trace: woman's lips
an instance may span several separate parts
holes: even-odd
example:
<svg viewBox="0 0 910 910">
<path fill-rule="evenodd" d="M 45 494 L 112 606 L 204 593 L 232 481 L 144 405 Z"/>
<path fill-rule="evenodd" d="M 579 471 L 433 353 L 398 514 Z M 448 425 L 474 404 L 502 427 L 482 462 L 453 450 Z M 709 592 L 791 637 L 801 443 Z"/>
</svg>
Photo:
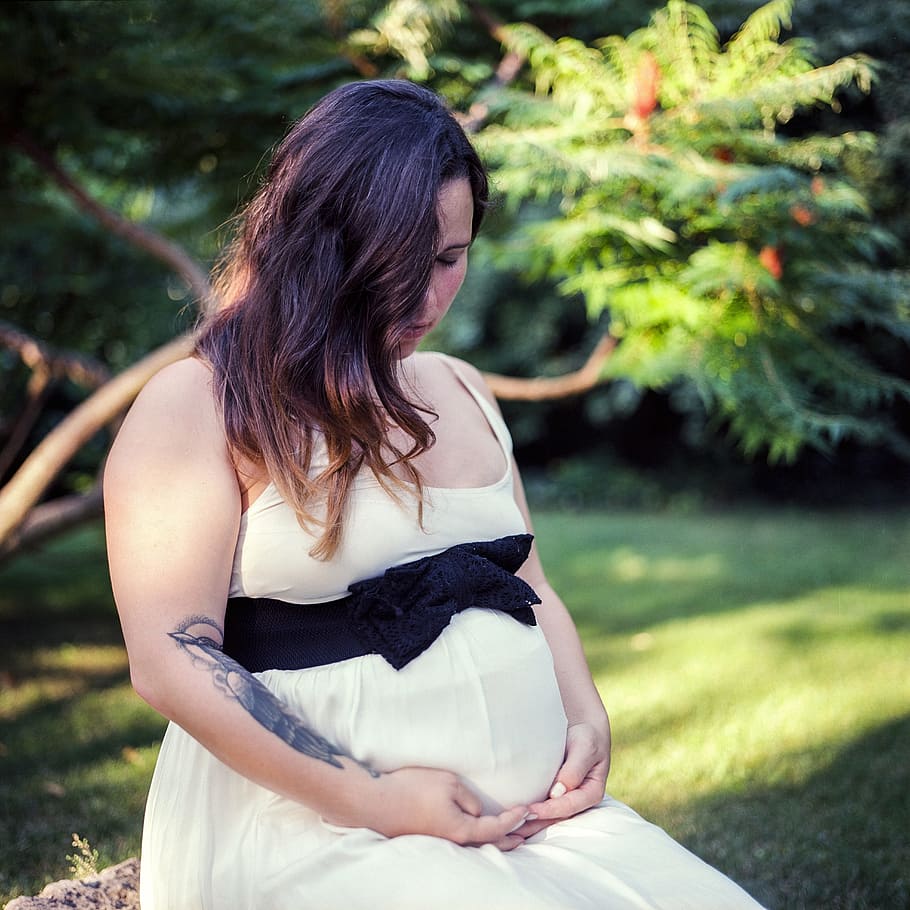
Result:
<svg viewBox="0 0 910 910">
<path fill-rule="evenodd" d="M 421 338 L 429 331 L 432 326 L 432 323 L 423 323 L 408 327 L 403 334 L 403 339 L 410 340 Z"/>
</svg>

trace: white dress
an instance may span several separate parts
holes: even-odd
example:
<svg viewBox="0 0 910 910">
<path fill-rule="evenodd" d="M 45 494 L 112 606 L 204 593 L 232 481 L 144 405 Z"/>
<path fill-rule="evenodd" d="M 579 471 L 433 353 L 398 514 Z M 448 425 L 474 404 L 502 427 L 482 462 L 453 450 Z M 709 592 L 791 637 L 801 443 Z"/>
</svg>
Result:
<svg viewBox="0 0 910 910">
<path fill-rule="evenodd" d="M 759 907 L 743 890 L 618 801 L 607 797 L 599 806 L 547 828 L 507 854 L 492 846 L 462 847 L 438 838 L 416 834 L 389 839 L 369 829 L 341 828 L 324 822 L 315 812 L 253 783 L 230 770 L 173 722 L 166 732 L 147 803 L 141 861 L 142 910 L 540 910 L 663 908 L 670 910 L 754 910 Z M 304 670 L 269 670 L 255 675 L 311 728 L 354 757 L 381 771 L 415 765 L 456 771 L 478 793 L 489 811 L 544 799 L 562 760 L 566 723 L 547 644 L 540 630 L 497 611 L 471 608 L 457 615 L 428 649 L 398 672 L 377 653 Z M 317 561 L 307 554 L 313 543 L 273 486 L 268 487 L 243 516 L 232 575 L 231 596 L 270 597 L 302 605 L 344 597 L 349 584 L 458 544 L 525 532 L 524 522 L 512 496 L 511 441 L 500 416 L 465 382 L 501 443 L 504 458 L 502 479 L 488 487 L 465 489 L 429 488 L 423 528 L 418 527 L 412 502 L 395 503 L 371 476 L 357 478 L 342 546 L 331 562 Z"/>
</svg>

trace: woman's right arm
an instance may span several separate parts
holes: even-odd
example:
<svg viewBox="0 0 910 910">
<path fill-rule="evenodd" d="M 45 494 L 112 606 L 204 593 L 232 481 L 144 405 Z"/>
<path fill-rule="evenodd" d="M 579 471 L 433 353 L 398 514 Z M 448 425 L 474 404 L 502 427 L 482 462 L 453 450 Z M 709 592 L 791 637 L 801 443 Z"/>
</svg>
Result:
<svg viewBox="0 0 910 910">
<path fill-rule="evenodd" d="M 326 819 L 342 825 L 370 827 L 384 834 L 428 833 L 462 843 L 497 843 L 506 849 L 519 842 L 507 834 L 526 815 L 526 807 L 516 807 L 498 816 L 481 816 L 479 801 L 454 775 L 431 769 L 407 769 L 380 775 L 360 764 L 289 711 L 260 681 L 222 652 L 223 622 L 240 516 L 240 492 L 212 392 L 210 371 L 198 360 L 183 360 L 163 370 L 146 386 L 128 415 L 108 458 L 104 481 L 106 528 L 112 585 L 128 651 L 133 684 L 139 694 L 166 717 L 176 722 L 223 762 L 246 777 L 286 797 L 310 806 Z"/>
</svg>

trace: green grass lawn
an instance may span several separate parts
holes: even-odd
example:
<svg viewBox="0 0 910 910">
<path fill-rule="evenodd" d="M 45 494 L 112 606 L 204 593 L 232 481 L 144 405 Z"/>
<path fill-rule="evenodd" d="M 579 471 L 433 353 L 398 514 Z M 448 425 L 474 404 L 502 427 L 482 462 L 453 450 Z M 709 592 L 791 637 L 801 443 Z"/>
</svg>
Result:
<svg viewBox="0 0 910 910">
<path fill-rule="evenodd" d="M 729 874 L 772 908 L 905 908 L 910 906 L 910 513 L 752 512 L 736 514 L 539 514 L 536 526 L 550 577 L 575 614 L 598 685 L 612 714 L 615 744 L 609 790 Z M 137 853 L 142 806 L 164 723 L 133 694 L 104 569 L 102 535 L 94 528 L 0 569 L 0 903 L 69 874 L 72 833 L 87 838 L 105 865 Z"/>
</svg>

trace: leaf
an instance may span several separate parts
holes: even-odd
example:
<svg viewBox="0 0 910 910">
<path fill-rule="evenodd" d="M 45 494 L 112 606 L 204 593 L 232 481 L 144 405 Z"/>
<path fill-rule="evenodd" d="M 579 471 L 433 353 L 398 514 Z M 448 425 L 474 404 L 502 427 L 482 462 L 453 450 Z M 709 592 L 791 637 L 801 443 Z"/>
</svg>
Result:
<svg viewBox="0 0 910 910">
<path fill-rule="evenodd" d="M 725 47 L 725 51 L 733 58 L 748 58 L 750 48 L 767 43 L 777 42 L 782 28 L 790 29 L 793 0 L 772 0 L 753 12 Z"/>
</svg>

